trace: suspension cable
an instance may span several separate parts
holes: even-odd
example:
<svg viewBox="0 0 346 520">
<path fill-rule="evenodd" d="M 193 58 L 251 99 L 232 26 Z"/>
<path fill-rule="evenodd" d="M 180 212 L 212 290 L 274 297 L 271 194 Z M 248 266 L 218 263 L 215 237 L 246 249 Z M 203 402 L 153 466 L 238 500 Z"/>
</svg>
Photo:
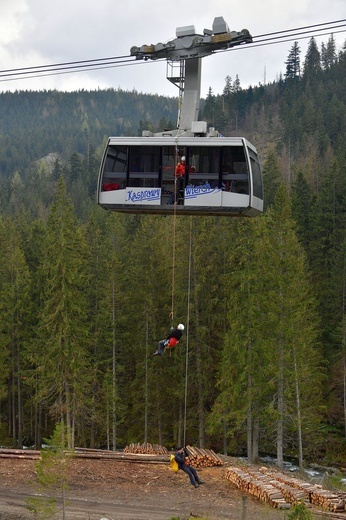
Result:
<svg viewBox="0 0 346 520">
<path fill-rule="evenodd" d="M 188 383 L 188 366 L 189 344 L 189 334 L 190 312 L 190 303 L 191 281 L 191 275 L 192 253 L 192 222 L 193 224 L 192 216 L 190 216 L 190 229 L 189 252 L 188 280 L 188 290 L 187 313 L 187 321 L 186 326 L 187 330 L 186 335 L 186 345 L 185 372 L 185 386 L 184 409 L 184 417 L 183 440 L 183 446 L 187 445 L 186 444 L 186 434 L 187 412 L 187 405 Z"/>
</svg>

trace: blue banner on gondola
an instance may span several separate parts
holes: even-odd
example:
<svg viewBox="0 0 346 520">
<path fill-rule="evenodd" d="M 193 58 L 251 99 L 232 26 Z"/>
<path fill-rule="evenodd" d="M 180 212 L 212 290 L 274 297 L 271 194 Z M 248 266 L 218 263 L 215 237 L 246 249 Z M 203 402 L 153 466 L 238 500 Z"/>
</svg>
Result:
<svg viewBox="0 0 346 520">
<path fill-rule="evenodd" d="M 143 188 L 126 188 L 126 197 L 125 204 L 161 204 L 161 188 L 153 188 L 149 189 Z"/>
</svg>

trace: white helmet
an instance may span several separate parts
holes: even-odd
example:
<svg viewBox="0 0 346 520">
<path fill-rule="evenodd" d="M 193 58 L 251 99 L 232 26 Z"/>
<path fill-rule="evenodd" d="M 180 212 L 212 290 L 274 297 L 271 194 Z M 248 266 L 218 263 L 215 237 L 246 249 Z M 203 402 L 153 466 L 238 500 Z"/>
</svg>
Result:
<svg viewBox="0 0 346 520">
<path fill-rule="evenodd" d="M 182 156 L 181 159 L 181 161 L 185 161 L 186 160 L 185 156 Z"/>
<path fill-rule="evenodd" d="M 185 327 L 184 326 L 183 324 L 179 324 L 177 327 L 177 329 L 183 331 Z"/>
</svg>

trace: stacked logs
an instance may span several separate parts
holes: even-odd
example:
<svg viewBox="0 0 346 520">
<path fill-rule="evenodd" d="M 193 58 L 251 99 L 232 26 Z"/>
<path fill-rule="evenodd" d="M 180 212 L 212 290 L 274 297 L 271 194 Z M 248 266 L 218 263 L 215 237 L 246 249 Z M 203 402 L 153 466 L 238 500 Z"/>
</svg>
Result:
<svg viewBox="0 0 346 520">
<path fill-rule="evenodd" d="M 277 472 L 267 472 L 266 468 L 262 468 L 255 470 L 248 468 L 251 475 L 259 479 L 263 479 L 264 482 L 268 482 L 276 488 L 280 490 L 286 502 L 290 504 L 295 505 L 302 503 L 309 507 L 310 504 L 309 499 L 309 495 L 303 487 L 297 487 L 291 486 L 290 480 L 289 476 L 287 480 L 280 478 L 280 474 Z M 306 483 L 308 486 L 310 485 Z"/>
<path fill-rule="evenodd" d="M 188 460 L 191 465 L 197 468 L 206 467 L 218 466 L 222 466 L 223 464 L 222 460 L 217 456 L 213 450 L 198 448 L 190 446 L 187 446 L 186 449 L 188 456 Z"/>
<path fill-rule="evenodd" d="M 344 493 L 337 493 L 324 489 L 319 485 L 306 482 L 294 477 L 283 475 L 278 472 L 271 472 L 279 482 L 282 482 L 288 485 L 295 490 L 299 490 L 307 496 L 307 498 L 311 504 L 333 512 L 342 511 L 346 511 L 346 501 Z"/>
<path fill-rule="evenodd" d="M 338 493 L 334 493 L 330 491 L 322 489 L 310 492 L 310 499 L 311 503 L 318 506 L 333 512 L 338 512 L 346 510 L 346 505 L 344 497 L 340 497 Z"/>
<path fill-rule="evenodd" d="M 27 459 L 39 459 L 40 457 L 40 451 L 36 450 L 29 450 L 9 449 L 1 448 L 0 451 L 0 458 L 5 458 L 16 459 L 20 458 Z"/>
<path fill-rule="evenodd" d="M 303 503 L 308 507 L 314 505 L 333 512 L 346 511 L 346 498 L 343 493 L 336 493 L 323 489 L 320 485 L 311 484 L 302 480 L 289 476 L 274 470 L 268 471 L 266 467 L 260 469 L 249 467 L 231 467 L 227 469 L 225 477 L 241 490 L 252 495 L 262 501 L 267 503 L 273 507 L 280 508 L 289 508 L 291 504 L 295 505 L 299 503 Z"/>
<path fill-rule="evenodd" d="M 277 488 L 268 480 L 251 475 L 247 470 L 235 467 L 228 468 L 226 473 L 225 478 L 235 485 L 240 490 L 251 495 L 275 508 L 283 509 L 287 509 L 291 506 L 285 499 L 281 491 Z"/>
<path fill-rule="evenodd" d="M 125 447 L 124 450 L 125 453 L 142 454 L 164 455 L 168 454 L 168 450 L 163 446 L 155 444 L 145 443 L 142 444 L 138 443 L 131 443 L 131 444 Z"/>
<path fill-rule="evenodd" d="M 206 467 L 219 466 L 223 465 L 222 460 L 217 456 L 213 450 L 197 448 L 191 446 L 187 446 L 186 449 L 188 456 L 188 460 L 190 464 L 197 468 Z M 147 443 L 142 444 L 136 443 L 132 443 L 124 448 L 124 453 L 139 454 L 165 455 L 169 454 L 168 450 L 163 446 L 158 445 L 154 445 Z"/>
</svg>

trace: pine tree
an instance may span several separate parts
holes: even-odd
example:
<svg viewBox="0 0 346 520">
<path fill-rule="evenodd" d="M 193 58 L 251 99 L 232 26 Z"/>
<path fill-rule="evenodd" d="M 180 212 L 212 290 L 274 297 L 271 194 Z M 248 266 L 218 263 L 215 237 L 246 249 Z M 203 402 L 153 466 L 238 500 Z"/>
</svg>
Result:
<svg viewBox="0 0 346 520">
<path fill-rule="evenodd" d="M 116 451 L 119 440 L 119 427 L 124 421 L 124 416 L 126 412 L 127 398 L 125 390 L 127 377 L 124 381 L 126 352 L 124 342 L 126 328 L 124 324 L 124 315 L 131 312 L 126 306 L 128 292 L 126 289 L 128 281 L 129 255 L 125 235 L 124 216 L 112 213 L 103 214 L 96 209 L 90 214 L 86 232 L 90 253 L 88 259 L 90 278 L 93 282 L 88 289 L 88 296 L 89 320 L 91 332 L 91 349 L 90 354 L 93 360 L 92 368 L 90 372 L 91 380 L 90 447 L 94 446 L 97 438 L 107 438 L 107 445 Z"/>
<path fill-rule="evenodd" d="M 324 177 L 319 193 L 315 200 L 311 213 L 310 240 L 309 252 L 311 265 L 315 275 L 315 283 L 319 298 L 320 313 L 323 318 L 324 325 L 323 330 L 325 346 L 325 352 L 328 360 L 332 356 L 337 345 L 337 341 L 334 331 L 341 323 L 343 315 L 342 291 L 344 274 L 343 259 L 344 229 L 346 225 L 344 208 L 346 197 L 346 184 L 342 166 L 339 165 L 338 161 L 334 161 L 329 170 Z"/>
<path fill-rule="evenodd" d="M 215 96 L 211 87 L 209 87 L 209 88 L 203 112 L 203 118 L 208 121 L 210 125 L 215 126 L 215 116 L 216 100 Z"/>
<path fill-rule="evenodd" d="M 316 43 L 316 41 L 313 36 L 309 42 L 309 43 L 304 63 L 304 73 L 303 75 L 304 79 L 312 79 L 316 77 L 316 74 L 320 72 L 321 68 L 321 56 Z"/>
<path fill-rule="evenodd" d="M 242 90 L 239 77 L 237 73 L 232 87 L 234 93 L 237 93 L 241 91 Z"/>
<path fill-rule="evenodd" d="M 87 412 L 89 373 L 88 351 L 89 347 L 89 332 L 86 320 L 86 301 L 85 288 L 87 284 L 85 260 L 86 256 L 86 247 L 85 240 L 76 220 L 71 203 L 67 194 L 65 185 L 61 177 L 49 214 L 44 251 L 43 270 L 46 280 L 43 297 L 45 303 L 42 311 L 41 338 L 41 352 L 36 354 L 37 371 L 40 377 L 41 398 L 45 399 L 53 415 L 65 423 L 69 433 L 68 442 L 69 448 L 74 446 L 75 433 L 82 424 L 83 417 Z"/>
<path fill-rule="evenodd" d="M 190 415 L 189 420 L 195 415 L 199 422 L 193 426 L 198 429 L 199 447 L 205 447 L 206 439 L 205 433 L 207 417 L 207 412 L 211 407 L 216 395 L 215 389 L 217 378 L 217 369 L 220 359 L 221 350 L 220 346 L 226 327 L 225 303 L 226 293 L 224 282 L 225 273 L 228 269 L 226 261 L 232 225 L 225 220 L 207 217 L 193 220 L 190 235 L 191 243 L 191 284 L 189 340 L 189 407 Z M 190 426 L 190 436 L 193 430 Z M 181 291 L 185 290 L 181 286 Z"/>
<path fill-rule="evenodd" d="M 264 197 L 265 209 L 271 207 L 274 203 L 276 192 L 278 188 L 281 181 L 281 176 L 277 159 L 275 152 L 271 149 L 268 154 L 262 171 L 264 190 Z"/>
<path fill-rule="evenodd" d="M 211 431 L 216 431 L 217 426 L 225 425 L 229 448 L 233 451 L 238 450 L 233 439 L 243 433 L 243 424 L 246 423 L 246 438 L 248 458 L 251 462 L 258 452 L 258 437 L 256 433 L 257 424 L 260 418 L 261 403 L 263 396 L 259 381 L 262 375 L 265 381 L 266 363 L 263 351 L 262 336 L 261 305 L 261 274 L 254 247 L 261 223 L 259 218 L 252 221 L 235 221 L 234 226 L 234 232 L 228 257 L 225 263 L 229 269 L 224 278 L 227 305 L 226 323 L 221 362 L 219 368 L 218 386 L 220 393 L 215 402 L 209 421 Z M 260 371 L 256 368 L 260 365 L 265 368 Z"/>
<path fill-rule="evenodd" d="M 294 42 L 294 43 L 291 49 L 286 62 L 285 61 L 286 67 L 286 69 L 285 78 L 290 80 L 291 79 L 299 79 L 300 77 L 300 58 L 299 56 L 301 52 L 298 42 Z"/>
<path fill-rule="evenodd" d="M 225 86 L 223 90 L 223 96 L 228 96 L 232 94 L 232 79 L 228 74 L 225 79 Z"/>
<path fill-rule="evenodd" d="M 3 326 L 1 327 L 0 344 L 0 360 L 2 369 L 0 375 L 0 396 L 2 400 L 7 397 L 7 378 L 10 372 L 9 355 L 10 351 L 9 347 L 8 334 Z M 5 289 L 4 282 L 6 261 L 6 248 L 4 247 L 6 243 L 6 227 L 2 218 L 0 218 L 0 271 L 1 275 L 0 282 L 0 294 L 2 295 Z M 1 323 L 4 323 L 7 312 L 3 303 L 3 299 L 1 296 L 0 303 L 0 309 Z"/>
<path fill-rule="evenodd" d="M 23 412 L 22 380 L 23 360 L 23 353 L 27 350 L 30 334 L 30 275 L 21 244 L 21 239 L 14 223 L 7 219 L 0 227 L 1 243 L 0 256 L 1 260 L 0 273 L 0 313 L 1 319 L 0 354 L 3 362 L 0 380 L 0 391 L 5 394 L 4 384 L 8 376 L 8 401 L 10 405 L 9 416 L 13 418 L 8 425 L 13 437 L 13 443 L 19 447 L 23 448 L 23 427 L 24 423 Z"/>
<path fill-rule="evenodd" d="M 212 419 L 213 430 L 224 421 L 228 426 L 229 440 L 234 436 L 246 435 L 248 459 L 253 461 L 259 453 L 259 439 L 267 451 L 275 443 L 277 450 L 278 464 L 282 466 L 286 439 L 290 438 L 299 453 L 299 458 L 303 461 L 303 450 L 308 444 L 308 438 L 303 433 L 320 419 L 321 385 L 323 374 L 321 355 L 316 347 L 318 336 L 316 305 L 311 292 L 305 255 L 296 237 L 286 188 L 280 185 L 272 209 L 259 219 L 238 224 L 239 236 L 232 241 L 232 253 L 228 262 L 232 271 L 227 277 L 228 297 L 228 331 L 225 336 L 219 381 L 220 395 L 216 398 Z M 269 433 L 276 422 L 275 438 Z M 313 386 L 308 380 L 314 374 Z"/>
<path fill-rule="evenodd" d="M 277 421 L 277 463 L 281 468 L 283 461 L 285 438 L 290 430 L 296 437 L 296 442 L 302 451 L 302 446 L 299 442 L 303 436 L 302 421 L 305 429 L 319 419 L 319 409 L 323 373 L 321 355 L 316 347 L 318 339 L 318 328 L 317 305 L 312 294 L 305 255 L 296 237 L 287 190 L 283 186 L 278 190 L 273 211 L 268 214 L 269 233 L 266 250 L 270 256 L 265 263 L 269 268 L 269 279 L 265 280 L 268 288 L 266 296 L 270 302 L 267 324 L 274 357 L 276 361 L 277 399 L 276 413 Z M 314 388 L 308 383 L 312 374 L 314 374 Z M 287 419 L 293 413 L 295 420 L 291 425 Z M 300 460 L 303 461 L 303 454 L 299 453 Z"/>
<path fill-rule="evenodd" d="M 326 70 L 330 68 L 335 64 L 337 60 L 336 49 L 336 45 L 335 40 L 333 35 L 331 35 L 326 46 L 322 41 L 321 50 L 321 59 L 322 67 L 325 71 Z"/>
<path fill-rule="evenodd" d="M 43 519 L 49 519 L 56 515 L 61 506 L 62 520 L 66 518 L 67 507 L 66 492 L 68 489 L 67 476 L 67 472 L 69 460 L 72 454 L 66 453 L 68 433 L 63 423 L 61 423 L 56 426 L 51 438 L 46 440 L 47 448 L 41 450 L 41 456 L 35 465 L 36 480 L 34 483 L 38 488 L 41 496 L 30 497 L 26 502 L 26 506 L 28 510 L 34 513 L 36 517 Z M 49 497 L 43 497 L 48 491 Z"/>
<path fill-rule="evenodd" d="M 176 409 L 175 392 L 176 370 L 171 369 L 170 384 L 167 385 L 167 369 L 176 365 L 176 356 L 169 358 L 167 354 L 161 359 L 151 358 L 158 340 L 166 336 L 170 325 L 172 274 L 172 219 L 154 216 L 138 217 L 124 220 L 128 225 L 124 232 L 127 238 L 126 243 L 119 244 L 122 261 L 121 277 L 117 274 L 123 288 L 120 309 L 122 315 L 121 326 L 123 333 L 122 341 L 124 382 L 127 391 L 122 394 L 121 402 L 126 411 L 126 427 L 123 431 L 123 439 L 127 442 L 146 438 L 151 442 L 163 444 L 167 438 L 172 443 L 173 421 L 172 410 Z M 137 396 L 145 396 L 144 401 Z"/>
<path fill-rule="evenodd" d="M 292 215 L 297 224 L 297 233 L 302 244 L 307 253 L 309 249 L 309 241 L 311 220 L 311 216 L 313 201 L 313 197 L 311 189 L 301 170 L 299 170 L 297 174 L 296 178 L 292 184 Z"/>
</svg>

